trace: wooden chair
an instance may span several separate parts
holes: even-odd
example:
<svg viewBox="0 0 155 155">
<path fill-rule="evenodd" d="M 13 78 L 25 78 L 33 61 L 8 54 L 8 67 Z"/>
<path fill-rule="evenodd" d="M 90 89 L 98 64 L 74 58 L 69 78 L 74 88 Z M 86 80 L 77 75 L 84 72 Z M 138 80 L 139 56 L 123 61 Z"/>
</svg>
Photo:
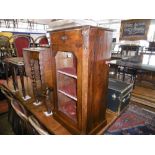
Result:
<svg viewBox="0 0 155 155">
<path fill-rule="evenodd" d="M 35 134 L 44 135 L 49 135 L 49 134 L 42 126 L 37 120 L 34 116 L 31 116 L 28 118 L 29 122 L 36 132 L 35 133 Z"/>
<path fill-rule="evenodd" d="M 13 100 L 13 96 L 12 95 L 8 90 L 2 83 L 1 86 L 1 92 L 3 93 L 7 100 L 8 106 L 8 120 L 12 125 L 13 121 L 12 122 L 13 115 L 11 105 L 11 101 Z"/>
<path fill-rule="evenodd" d="M 49 45 L 49 43 L 47 38 L 44 34 L 44 36 L 40 36 L 36 38 L 34 42 L 36 42 L 34 43 L 39 45 L 37 46 L 42 46 Z"/>
<path fill-rule="evenodd" d="M 0 106 L 0 115 L 2 115 L 8 112 L 8 102 L 6 101 L 6 97 L 5 96 L 1 90 L 0 88 L 0 101 L 1 99 Z M 5 80 L 0 80 L 0 87 L 1 89 L 1 85 L 2 87 L 5 82 Z"/>
<path fill-rule="evenodd" d="M 123 78 L 122 76 L 123 80 L 124 82 L 125 80 L 125 78 L 126 76 L 130 78 L 130 82 L 135 83 L 136 76 L 136 72 L 137 70 L 132 68 L 126 67 L 121 67 L 121 65 L 118 69 L 118 73 L 121 74 L 122 73 Z"/>
<path fill-rule="evenodd" d="M 29 114 L 28 113 L 24 107 L 24 106 L 21 105 L 18 100 L 13 99 L 12 101 L 11 99 L 11 106 L 15 113 L 13 115 L 12 126 L 15 133 L 15 134 L 22 135 L 28 134 L 28 130 L 29 126 L 28 118 Z"/>
<path fill-rule="evenodd" d="M 27 48 L 31 47 L 31 43 L 33 47 L 34 45 L 34 39 L 29 35 L 13 35 L 11 39 L 13 38 L 13 46 L 15 50 L 16 54 L 16 56 L 21 57 L 23 57 L 23 48 Z"/>
<path fill-rule="evenodd" d="M 6 36 L 0 36 L 0 57 L 2 61 L 4 58 L 12 56 L 10 43 L 9 39 L 10 41 L 10 38 Z"/>
<path fill-rule="evenodd" d="M 131 58 L 130 54 L 133 53 L 134 53 L 134 56 L 137 56 L 138 55 L 141 48 L 141 46 L 137 45 L 121 45 L 118 47 L 122 49 L 121 50 L 120 53 L 122 57 L 129 57 L 130 56 Z"/>
<path fill-rule="evenodd" d="M 48 133 L 37 120 L 33 115 L 29 115 L 24 107 L 15 100 L 12 100 L 11 105 L 13 109 L 16 113 L 18 116 L 18 117 L 14 115 L 13 120 L 14 118 L 13 123 L 13 127 L 16 134 L 20 134 L 24 135 L 22 134 L 31 135 L 49 135 Z"/>
<path fill-rule="evenodd" d="M 12 51 L 9 40 L 10 40 L 10 38 L 6 36 L 0 36 L 0 79 L 5 79 L 5 64 L 3 60 L 6 58 L 11 57 L 12 57 Z"/>
<path fill-rule="evenodd" d="M 152 53 L 150 54 L 155 53 L 155 42 L 149 42 L 149 47 L 147 49 L 147 53 Z M 146 54 L 146 51 L 145 52 Z"/>
</svg>

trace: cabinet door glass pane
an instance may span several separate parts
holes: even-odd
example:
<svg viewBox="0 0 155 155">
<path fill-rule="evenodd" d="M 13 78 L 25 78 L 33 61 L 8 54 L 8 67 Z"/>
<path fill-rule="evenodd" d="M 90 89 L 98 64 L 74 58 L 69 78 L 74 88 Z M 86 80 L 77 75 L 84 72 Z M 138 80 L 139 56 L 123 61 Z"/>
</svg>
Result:
<svg viewBox="0 0 155 155">
<path fill-rule="evenodd" d="M 68 117 L 72 120 L 76 122 L 77 118 L 77 60 L 74 54 L 70 52 L 58 52 L 56 56 L 56 66 L 57 82 L 58 106 L 58 110 L 62 112 Z"/>
</svg>

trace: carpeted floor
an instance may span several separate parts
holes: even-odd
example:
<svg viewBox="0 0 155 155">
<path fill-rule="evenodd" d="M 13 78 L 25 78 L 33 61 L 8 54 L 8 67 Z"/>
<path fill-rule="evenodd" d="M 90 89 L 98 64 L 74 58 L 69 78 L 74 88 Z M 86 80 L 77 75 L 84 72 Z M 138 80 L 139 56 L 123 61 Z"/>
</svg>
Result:
<svg viewBox="0 0 155 155">
<path fill-rule="evenodd" d="M 104 134 L 107 135 L 155 135 L 155 112 L 153 112 L 149 110 L 143 108 L 139 106 L 134 104 L 130 104 L 129 106 L 116 120 L 107 130 Z"/>
<path fill-rule="evenodd" d="M 10 123 L 8 121 L 8 114 L 6 113 L 7 114 L 0 115 L 0 135 L 14 135 L 14 131 L 13 133 Z"/>
</svg>

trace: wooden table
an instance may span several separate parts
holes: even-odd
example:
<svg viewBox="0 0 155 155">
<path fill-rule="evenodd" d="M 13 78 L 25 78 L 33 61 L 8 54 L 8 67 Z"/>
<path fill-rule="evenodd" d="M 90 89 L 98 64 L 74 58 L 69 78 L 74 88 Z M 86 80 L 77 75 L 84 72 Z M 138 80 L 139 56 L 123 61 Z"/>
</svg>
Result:
<svg viewBox="0 0 155 155">
<path fill-rule="evenodd" d="M 8 81 L 8 70 L 12 70 L 11 71 L 13 82 L 14 90 L 17 91 L 18 89 L 17 74 L 17 72 L 19 72 L 21 84 L 22 86 L 22 92 L 24 99 L 26 96 L 24 82 L 24 61 L 22 57 L 10 57 L 12 58 L 7 58 L 4 60 L 6 68 L 6 77 Z"/>
<path fill-rule="evenodd" d="M 146 76 L 146 80 L 152 83 L 153 84 L 155 84 L 155 55 L 144 54 L 142 55 L 133 57 L 125 59 L 117 60 L 111 60 L 109 63 L 111 67 L 115 68 L 116 74 L 119 66 L 129 69 L 131 69 L 133 71 L 134 81 L 134 85 L 135 87 L 135 83 L 137 75 L 139 75 L 139 72 L 141 76 L 140 76 L 141 78 L 144 77 L 144 73 L 149 73 L 151 74 L 151 78 L 149 77 L 148 79 Z M 123 79 L 125 79 L 125 72 L 123 72 Z"/>
<path fill-rule="evenodd" d="M 135 55 L 138 55 L 140 50 L 141 49 L 144 47 L 137 45 L 132 44 L 134 45 L 130 44 L 132 45 L 128 44 L 125 44 L 123 45 L 118 46 L 121 48 L 121 56 L 124 55 L 123 52 L 126 51 L 126 55 L 128 55 L 128 52 L 131 51 L 135 51 Z"/>
<path fill-rule="evenodd" d="M 153 65 L 153 60 L 155 61 L 155 55 L 148 55 L 147 57 L 147 54 L 143 54 L 142 56 L 137 56 L 125 59 L 117 60 L 112 60 L 108 63 L 111 65 L 120 66 L 132 68 L 136 70 L 141 70 L 155 72 L 155 63 Z M 149 61 L 151 60 L 151 59 L 152 58 L 151 64 Z"/>
<path fill-rule="evenodd" d="M 47 130 L 50 134 L 61 135 L 67 135 L 71 134 L 67 129 L 63 127 L 60 123 L 53 118 L 53 116 L 45 116 L 44 112 L 47 111 L 44 101 L 45 100 L 42 100 L 42 104 L 37 106 L 36 107 L 33 103 L 35 100 L 33 95 L 31 79 L 26 77 L 24 77 L 25 89 L 25 93 L 30 96 L 31 96 L 31 98 L 25 101 L 22 97 L 22 87 L 20 82 L 20 78 L 21 77 L 17 76 L 17 82 L 19 87 L 19 91 L 12 91 L 14 86 L 13 85 L 12 79 L 8 79 L 8 83 L 4 83 L 4 85 L 0 85 L 0 88 L 3 89 L 7 89 L 13 96 L 16 99 L 23 105 L 30 114 L 34 115 L 37 119 Z"/>
</svg>

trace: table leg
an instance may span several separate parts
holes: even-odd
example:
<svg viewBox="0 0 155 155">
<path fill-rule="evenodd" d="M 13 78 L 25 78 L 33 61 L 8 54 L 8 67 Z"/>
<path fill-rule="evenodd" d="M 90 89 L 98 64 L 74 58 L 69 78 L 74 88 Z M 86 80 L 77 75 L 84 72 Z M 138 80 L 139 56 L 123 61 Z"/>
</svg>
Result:
<svg viewBox="0 0 155 155">
<path fill-rule="evenodd" d="M 16 88 L 19 89 L 18 87 L 17 74 L 16 73 L 18 69 L 15 65 L 14 67 L 14 72 L 15 80 Z"/>
<path fill-rule="evenodd" d="M 23 97 L 25 98 L 26 96 L 25 88 L 24 81 L 24 77 L 23 72 L 24 74 L 24 70 L 23 66 L 20 66 L 18 67 L 19 71 L 20 77 L 22 88 Z"/>
<path fill-rule="evenodd" d="M 126 56 L 129 56 L 129 50 L 127 48 L 126 52 Z"/>
<path fill-rule="evenodd" d="M 126 68 L 124 66 L 123 73 L 123 81 L 125 81 L 125 72 Z"/>
<path fill-rule="evenodd" d="M 8 83 L 8 73 L 9 65 L 6 61 L 5 66 L 5 70 L 7 85 Z"/>
<path fill-rule="evenodd" d="M 123 55 L 123 50 L 121 48 L 121 59 Z"/>
<path fill-rule="evenodd" d="M 137 74 L 137 70 L 135 68 L 133 75 L 133 90 L 135 87 Z"/>
<path fill-rule="evenodd" d="M 14 89 L 16 91 L 18 88 L 17 80 L 15 67 L 12 65 L 11 67 L 12 77 Z"/>
<path fill-rule="evenodd" d="M 118 66 L 114 66 L 115 70 L 115 75 L 117 78 L 118 74 Z"/>
</svg>

